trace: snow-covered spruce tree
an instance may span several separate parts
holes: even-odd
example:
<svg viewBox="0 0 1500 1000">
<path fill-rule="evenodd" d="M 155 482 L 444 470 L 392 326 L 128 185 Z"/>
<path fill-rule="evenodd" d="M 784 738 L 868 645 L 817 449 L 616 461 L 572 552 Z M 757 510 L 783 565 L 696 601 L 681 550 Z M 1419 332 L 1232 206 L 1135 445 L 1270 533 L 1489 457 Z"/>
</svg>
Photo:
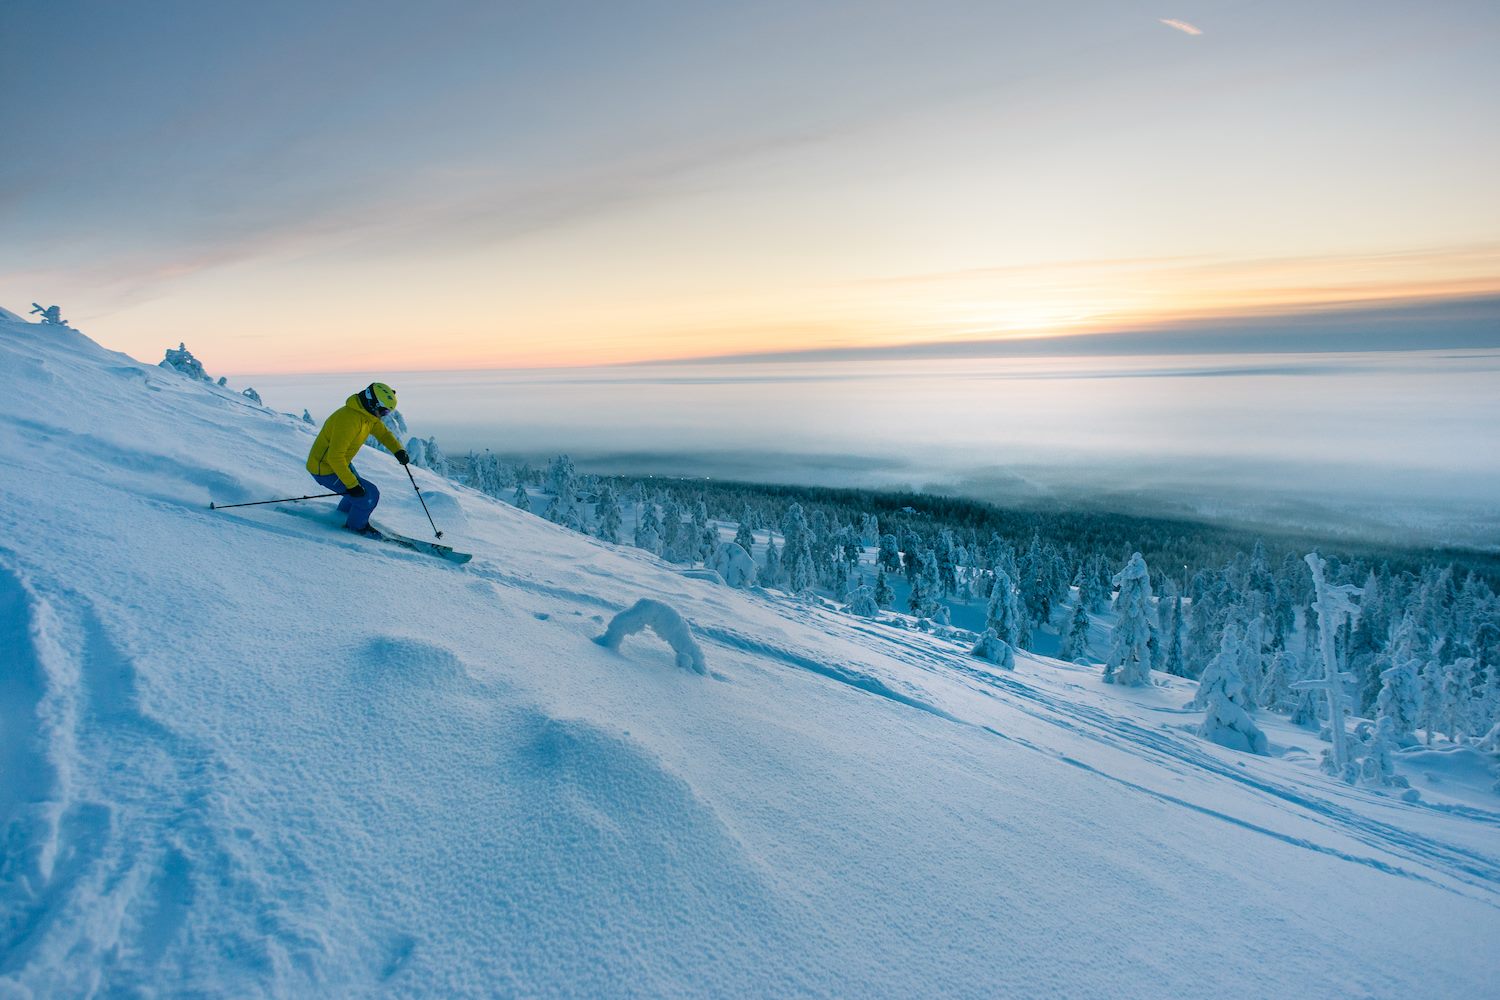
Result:
<svg viewBox="0 0 1500 1000">
<path fill-rule="evenodd" d="M 784 549 L 781 555 L 781 566 L 787 592 L 795 594 L 811 592 L 816 582 L 816 573 L 811 548 L 811 533 L 802 505 L 793 501 L 782 518 L 781 529 L 784 540 Z"/>
<path fill-rule="evenodd" d="M 884 570 L 891 573 L 900 573 L 902 565 L 897 536 L 889 533 L 880 536 L 877 563 Z"/>
<path fill-rule="evenodd" d="M 1431 746 L 1443 714 L 1443 700 L 1442 689 L 1446 666 L 1442 661 L 1442 650 L 1444 643 L 1436 639 L 1431 645 L 1431 651 L 1418 669 L 1419 698 L 1418 703 L 1418 724 L 1423 733 L 1424 744 Z"/>
<path fill-rule="evenodd" d="M 754 537 L 751 522 L 752 513 L 747 503 L 742 514 L 733 540 L 747 552 L 754 553 Z"/>
<path fill-rule="evenodd" d="M 316 426 L 316 422 L 310 413 L 308 409 L 304 408 L 304 412 L 301 419 L 304 424 Z"/>
<path fill-rule="evenodd" d="M 549 463 L 546 483 L 548 492 L 555 495 L 561 493 L 563 487 L 574 483 L 577 477 L 576 470 L 568 454 L 561 454 L 552 459 Z"/>
<path fill-rule="evenodd" d="M 1351 585 L 1331 585 L 1326 578 L 1326 561 L 1313 551 L 1304 557 L 1311 571 L 1314 585 L 1312 610 L 1316 613 L 1318 621 L 1318 646 L 1322 667 L 1321 677 L 1302 680 L 1293 687 L 1302 690 L 1322 690 L 1327 698 L 1330 747 L 1324 762 L 1325 771 L 1351 783 L 1357 780 L 1357 770 L 1351 757 L 1347 728 L 1348 702 L 1344 692 L 1353 677 L 1340 669 L 1336 639 L 1343 627 L 1358 610 L 1353 599 L 1359 595 L 1359 589 Z"/>
<path fill-rule="evenodd" d="M 662 528 L 654 503 L 646 501 L 641 504 L 641 512 L 638 516 L 633 540 L 636 547 L 654 553 L 659 553 L 662 542 Z"/>
<path fill-rule="evenodd" d="M 1253 713 L 1261 703 L 1261 691 L 1264 681 L 1264 641 L 1263 618 L 1257 613 L 1251 613 L 1245 624 L 1242 642 L 1240 648 L 1239 672 L 1246 691 L 1248 705 L 1247 710 Z"/>
<path fill-rule="evenodd" d="M 774 536 L 769 536 L 758 576 L 762 586 L 781 588 L 784 576 L 780 552 Z"/>
<path fill-rule="evenodd" d="M 1376 703 L 1377 719 L 1390 719 L 1392 736 L 1400 746 L 1407 747 L 1416 745 L 1418 741 L 1415 734 L 1420 705 L 1418 678 L 1421 661 L 1414 657 L 1401 664 L 1388 667 L 1381 674 L 1381 684 Z"/>
<path fill-rule="evenodd" d="M 921 605 L 913 610 L 918 618 L 937 618 L 944 607 L 940 602 L 943 592 L 937 555 L 932 549 L 922 549 L 919 555 L 921 566 L 918 576 L 922 598 Z M 914 583 L 912 595 L 918 594 L 918 588 Z"/>
<path fill-rule="evenodd" d="M 1376 787 L 1407 787 L 1409 782 L 1395 774 L 1394 753 L 1400 746 L 1395 734 L 1392 720 L 1388 717 L 1382 717 L 1377 720 L 1365 745 L 1359 767 L 1361 783 Z"/>
<path fill-rule="evenodd" d="M 185 343 L 180 342 L 178 349 L 166 349 L 164 360 L 159 363 L 159 367 L 176 371 L 183 375 L 197 380 L 211 382 L 212 380 L 207 374 L 201 362 L 185 347 Z"/>
<path fill-rule="evenodd" d="M 683 550 L 683 533 L 682 511 L 674 496 L 668 494 L 661 508 L 660 535 L 661 533 L 659 553 L 663 559 L 672 562 L 685 562 Z"/>
<path fill-rule="evenodd" d="M 1012 646 L 997 635 L 995 629 L 987 628 L 971 650 L 971 655 L 995 664 L 1005 669 L 1014 669 L 1014 654 Z"/>
<path fill-rule="evenodd" d="M 622 526 L 623 513 L 615 493 L 610 484 L 606 483 L 600 487 L 596 502 L 596 515 L 597 521 L 596 534 L 601 540 L 618 545 Z"/>
<path fill-rule="evenodd" d="M 878 607 L 882 609 L 891 607 L 895 599 L 895 594 L 888 581 L 886 571 L 883 567 L 878 570 L 873 592 L 873 596 Z"/>
<path fill-rule="evenodd" d="M 433 437 L 425 439 L 413 437 L 406 442 L 406 449 L 411 464 L 427 469 L 437 475 L 445 477 L 450 475 L 449 463 L 446 456 Z"/>
<path fill-rule="evenodd" d="M 1208 664 L 1199 683 L 1199 690 L 1191 706 L 1205 708 L 1205 718 L 1198 731 L 1199 735 L 1231 749 L 1262 755 L 1268 752 L 1267 739 L 1250 717 L 1251 700 L 1239 674 L 1239 665 L 1243 659 L 1244 636 L 1237 624 L 1231 624 L 1225 630 L 1220 651 Z"/>
<path fill-rule="evenodd" d="M 720 543 L 717 530 L 710 523 L 706 505 L 700 498 L 694 505 L 692 522 L 693 538 L 695 548 L 693 552 L 694 559 L 707 565 L 713 558 Z"/>
<path fill-rule="evenodd" d="M 873 547 L 879 545 L 880 537 L 878 521 L 874 514 L 864 513 L 861 518 L 858 534 L 860 544 L 865 547 Z"/>
<path fill-rule="evenodd" d="M 728 586 L 736 588 L 746 588 L 755 584 L 757 577 L 756 566 L 749 552 L 736 542 L 720 542 L 706 565 L 715 570 Z"/>
<path fill-rule="evenodd" d="M 992 586 L 986 614 L 986 627 L 993 630 L 1000 640 L 1011 646 L 1018 645 L 1022 629 L 1022 614 L 1019 604 L 1019 597 L 1016 586 L 1004 568 L 997 567 L 994 572 Z"/>
<path fill-rule="evenodd" d="M 1091 625 L 1091 620 L 1085 607 L 1085 602 L 1081 599 L 1075 603 L 1059 654 L 1060 658 L 1070 662 L 1083 663 L 1088 661 L 1088 636 Z"/>
<path fill-rule="evenodd" d="M 512 499 L 512 503 L 517 509 L 529 512 L 532 508 L 525 482 L 519 482 L 516 487 Z"/>
<path fill-rule="evenodd" d="M 1480 700 L 1474 696 L 1480 689 L 1478 682 L 1477 660 L 1471 656 L 1459 656 L 1447 665 L 1440 688 L 1443 709 L 1439 714 L 1440 722 L 1454 743 L 1462 742 L 1463 737 L 1477 735 L 1485 731 L 1477 711 Z"/>
<path fill-rule="evenodd" d="M 845 611 L 856 616 L 872 619 L 878 617 L 879 607 L 876 602 L 872 588 L 867 585 L 861 585 L 845 596 Z"/>
<path fill-rule="evenodd" d="M 1138 551 L 1133 554 L 1126 566 L 1111 582 L 1119 589 L 1115 604 L 1117 620 L 1111 635 L 1111 648 L 1105 663 L 1103 676 L 1106 683 L 1115 683 L 1131 686 L 1144 686 L 1150 684 L 1150 669 L 1155 628 L 1150 620 L 1152 594 L 1148 570 L 1144 559 Z"/>
<path fill-rule="evenodd" d="M 1191 676 L 1187 666 L 1183 645 L 1182 628 L 1182 599 L 1180 595 L 1175 595 L 1168 606 L 1164 645 L 1163 668 L 1169 675 L 1183 677 Z"/>
</svg>

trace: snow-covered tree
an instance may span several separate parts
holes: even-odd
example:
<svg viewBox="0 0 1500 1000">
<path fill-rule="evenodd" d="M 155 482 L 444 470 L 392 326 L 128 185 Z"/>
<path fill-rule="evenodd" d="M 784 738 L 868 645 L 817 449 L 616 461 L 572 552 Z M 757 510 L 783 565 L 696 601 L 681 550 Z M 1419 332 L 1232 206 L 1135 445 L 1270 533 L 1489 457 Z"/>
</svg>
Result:
<svg viewBox="0 0 1500 1000">
<path fill-rule="evenodd" d="M 730 541 L 719 543 L 715 551 L 708 562 L 709 567 L 715 570 L 728 586 L 736 588 L 746 588 L 755 584 L 757 577 L 756 566 L 749 552 L 737 543 Z"/>
<path fill-rule="evenodd" d="M 794 594 L 810 592 L 817 580 L 811 548 L 811 532 L 801 504 L 793 502 L 788 508 L 782 520 L 781 529 L 784 540 L 784 547 L 781 557 L 781 566 L 785 581 L 785 589 Z"/>
<path fill-rule="evenodd" d="M 882 534 L 879 540 L 879 548 L 877 556 L 877 563 L 883 569 L 892 573 L 899 573 L 902 569 L 902 563 L 897 536 L 893 534 Z"/>
<path fill-rule="evenodd" d="M 660 544 L 659 553 L 663 559 L 672 562 L 683 562 L 688 561 L 684 548 L 684 528 L 681 508 L 673 495 L 668 494 L 661 506 L 660 535 Z"/>
<path fill-rule="evenodd" d="M 878 618 L 879 607 L 875 599 L 873 589 L 867 585 L 861 585 L 845 596 L 846 605 L 844 609 L 847 613 L 866 618 Z"/>
<path fill-rule="evenodd" d="M 264 405 L 260 396 L 252 387 L 247 387 L 241 391 L 241 395 L 251 402 L 257 405 Z"/>
<path fill-rule="evenodd" d="M 175 371 L 190 378 L 202 381 L 212 381 L 199 360 L 180 342 L 178 349 L 166 349 L 164 361 L 158 363 L 160 367 Z"/>
<path fill-rule="evenodd" d="M 1199 735 L 1231 749 L 1262 755 L 1268 752 L 1267 740 L 1249 715 L 1252 703 L 1239 673 L 1239 667 L 1243 659 L 1244 636 L 1237 624 L 1232 624 L 1224 631 L 1220 652 L 1209 662 L 1199 682 L 1199 689 L 1192 706 L 1205 708 L 1205 718 L 1198 731 Z"/>
<path fill-rule="evenodd" d="M 762 585 L 768 587 L 781 587 L 783 580 L 783 570 L 780 552 L 774 536 L 770 536 L 763 554 L 759 578 Z"/>
<path fill-rule="evenodd" d="M 437 475 L 445 477 L 450 475 L 449 463 L 445 454 L 436 441 L 435 436 L 425 439 L 413 437 L 406 441 L 405 447 L 411 464 L 427 469 Z"/>
<path fill-rule="evenodd" d="M 648 501 L 642 503 L 640 512 L 637 518 L 633 541 L 636 547 L 655 553 L 659 553 L 662 542 L 662 527 L 654 504 Z"/>
<path fill-rule="evenodd" d="M 1166 616 L 1163 628 L 1164 638 L 1162 644 L 1164 648 L 1162 659 L 1162 669 L 1170 675 L 1182 677 L 1190 676 L 1184 653 L 1182 631 L 1182 598 L 1175 593 L 1166 604 Z"/>
<path fill-rule="evenodd" d="M 754 549 L 754 537 L 751 525 L 751 512 L 747 504 L 738 524 L 733 540 L 748 552 L 753 553 Z"/>
<path fill-rule="evenodd" d="M 1447 669 L 1442 660 L 1441 652 L 1443 644 L 1441 639 L 1433 642 L 1430 654 L 1426 657 L 1418 669 L 1419 702 L 1418 707 L 1418 725 L 1423 731 L 1425 744 L 1430 746 L 1444 714 L 1443 679 Z"/>
<path fill-rule="evenodd" d="M 1329 773 L 1351 782 L 1358 779 L 1349 748 L 1346 718 L 1350 708 L 1344 691 L 1353 677 L 1340 669 L 1336 639 L 1342 628 L 1357 611 L 1353 598 L 1359 595 L 1359 589 L 1351 585 L 1330 585 L 1326 578 L 1326 561 L 1313 551 L 1305 556 L 1314 582 L 1313 607 L 1318 619 L 1318 640 L 1322 666 L 1322 676 L 1299 681 L 1293 688 L 1305 690 L 1322 690 L 1327 698 L 1330 747 L 1324 766 Z"/>
<path fill-rule="evenodd" d="M 971 655 L 995 664 L 1005 669 L 1014 669 L 1014 658 L 1012 646 L 998 635 L 994 628 L 987 628 L 971 650 Z"/>
<path fill-rule="evenodd" d="M 529 512 L 532 508 L 527 489 L 524 483 L 518 483 L 512 498 L 512 503 L 517 509 Z"/>
<path fill-rule="evenodd" d="M 316 426 L 316 422 L 308 410 L 304 407 L 304 412 L 301 419 L 304 424 Z"/>
<path fill-rule="evenodd" d="M 887 578 L 886 570 L 882 567 L 878 571 L 873 592 L 873 596 L 879 608 L 889 608 L 895 602 L 895 594 Z"/>
<path fill-rule="evenodd" d="M 1377 699 L 1377 719 L 1390 719 L 1393 738 L 1402 746 L 1413 746 L 1418 742 L 1415 733 L 1420 707 L 1420 693 L 1417 674 L 1422 662 L 1415 658 L 1409 658 L 1403 663 L 1389 667 L 1381 673 L 1381 686 Z"/>
<path fill-rule="evenodd" d="M 1088 638 L 1091 621 L 1084 602 L 1081 598 L 1075 604 L 1059 654 L 1060 658 L 1071 662 L 1082 663 L 1088 660 Z"/>
<path fill-rule="evenodd" d="M 601 485 L 596 502 L 596 534 L 601 540 L 618 545 L 623 517 L 623 512 L 613 489 L 608 483 Z"/>
<path fill-rule="evenodd" d="M 1485 727 L 1477 711 L 1479 702 L 1474 693 L 1479 690 L 1477 660 L 1470 656 L 1458 656 L 1446 666 L 1440 689 L 1442 704 L 1439 721 L 1453 742 L 1460 742 L 1464 736 L 1475 735 L 1484 731 Z"/>
<path fill-rule="evenodd" d="M 1391 718 L 1383 716 L 1376 721 L 1365 744 L 1360 766 L 1360 783 L 1376 787 L 1407 786 L 1407 781 L 1396 774 L 1394 763 L 1394 752 L 1400 747 Z"/>
<path fill-rule="evenodd" d="M 1019 594 L 1012 579 L 1005 569 L 998 567 L 994 570 L 992 586 L 986 612 L 986 627 L 994 631 L 1000 640 L 1011 646 L 1018 645 L 1022 629 L 1022 614 L 1019 604 Z"/>
<path fill-rule="evenodd" d="M 1115 606 L 1117 620 L 1111 634 L 1111 648 L 1104 667 L 1104 680 L 1108 683 L 1117 683 L 1132 686 L 1149 685 L 1155 629 L 1150 620 L 1152 593 L 1148 570 L 1144 559 L 1138 551 L 1133 554 L 1126 567 L 1111 580 L 1118 590 Z"/>
</svg>

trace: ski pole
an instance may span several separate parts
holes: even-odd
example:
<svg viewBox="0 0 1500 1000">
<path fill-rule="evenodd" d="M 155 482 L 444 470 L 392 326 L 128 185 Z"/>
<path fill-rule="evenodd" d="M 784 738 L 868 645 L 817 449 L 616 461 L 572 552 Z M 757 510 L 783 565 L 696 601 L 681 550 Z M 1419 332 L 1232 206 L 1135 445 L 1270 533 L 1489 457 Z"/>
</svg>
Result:
<svg viewBox="0 0 1500 1000">
<path fill-rule="evenodd" d="M 211 510 L 229 509 L 229 508 L 300 501 L 305 500 L 341 496 L 345 495 L 340 493 L 325 493 L 327 494 L 312 495 L 297 497 L 224 505 L 211 502 L 209 506 Z"/>
<path fill-rule="evenodd" d="M 409 465 L 403 466 L 406 470 L 413 486 L 426 514 L 435 533 L 435 538 L 442 539 L 443 533 L 437 529 L 423 497 L 420 488 L 415 482 L 414 476 L 411 471 Z"/>
</svg>

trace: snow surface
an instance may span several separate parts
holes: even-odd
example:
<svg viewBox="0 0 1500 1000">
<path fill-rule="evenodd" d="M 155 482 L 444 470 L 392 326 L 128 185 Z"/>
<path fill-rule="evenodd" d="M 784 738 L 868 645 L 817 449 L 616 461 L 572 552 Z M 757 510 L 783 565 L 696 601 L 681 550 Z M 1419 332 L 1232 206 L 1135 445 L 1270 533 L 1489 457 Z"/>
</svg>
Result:
<svg viewBox="0 0 1500 1000">
<path fill-rule="evenodd" d="M 1196 737 L 1191 683 L 1171 678 L 1141 689 L 1104 686 L 1097 671 L 1018 652 L 1013 673 L 981 662 L 955 641 L 688 577 L 635 548 L 609 546 L 418 471 L 419 482 L 462 508 L 465 567 L 340 532 L 331 500 L 213 512 L 207 506 L 311 491 L 302 466 L 314 429 L 222 389 L 102 350 L 75 331 L 0 318 L 0 658 L 0 996 L 691 996 L 1200 997 L 1494 996 L 1500 920 L 1500 801 L 1471 775 L 1485 764 L 1476 752 L 1422 755 L 1422 801 L 1344 785 L 1318 772 L 1316 736 L 1264 717 L 1271 757 L 1244 756 Z M 631 641 L 618 654 L 591 642 L 609 618 L 646 596 L 681 611 L 714 669 L 706 678 L 677 668 L 665 644 Z M 415 496 L 391 457 L 365 451 L 359 467 L 384 488 L 379 518 L 418 538 L 428 528 Z"/>
</svg>

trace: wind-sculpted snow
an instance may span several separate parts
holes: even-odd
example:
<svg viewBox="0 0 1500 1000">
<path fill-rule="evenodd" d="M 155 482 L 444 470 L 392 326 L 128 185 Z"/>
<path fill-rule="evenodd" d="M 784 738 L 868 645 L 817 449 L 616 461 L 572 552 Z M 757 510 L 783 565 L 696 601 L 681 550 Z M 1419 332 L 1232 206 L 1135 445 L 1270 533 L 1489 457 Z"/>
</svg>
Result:
<svg viewBox="0 0 1500 1000">
<path fill-rule="evenodd" d="M 1317 770 L 1317 735 L 1259 715 L 1270 756 L 1252 758 L 1197 737 L 1192 683 L 1158 676 L 1151 687 L 1104 686 L 1096 671 L 1016 652 L 1012 671 L 969 655 L 969 643 L 829 611 L 815 603 L 693 579 L 642 550 L 610 546 L 416 470 L 417 480 L 476 558 L 463 567 L 341 533 L 330 501 L 212 512 L 206 505 L 309 493 L 302 463 L 314 429 L 222 389 L 100 350 L 74 331 L 0 320 L 0 362 L 8 392 L 0 433 L 0 996 L 859 996 L 863 997 L 1482 996 L 1494 991 L 1492 945 L 1500 931 L 1500 801 L 1474 773 L 1494 758 L 1484 752 L 1395 754 L 1423 801 L 1339 783 Z M 631 639 L 618 654 L 593 642 L 615 612 L 643 598 L 677 610 L 713 674 L 673 669 L 675 649 Z M 406 534 L 431 533 L 404 471 L 388 456 L 364 453 L 359 468 L 383 487 L 380 515 Z M 340 400 L 304 401 L 317 414 Z"/>
<path fill-rule="evenodd" d="M 605 648 L 618 651 L 625 637 L 649 629 L 656 634 L 673 649 L 677 666 L 700 675 L 708 673 L 702 650 L 692 635 L 691 627 L 674 608 L 662 602 L 651 599 L 641 599 L 611 620 L 604 634 L 598 637 L 597 642 Z"/>
</svg>

